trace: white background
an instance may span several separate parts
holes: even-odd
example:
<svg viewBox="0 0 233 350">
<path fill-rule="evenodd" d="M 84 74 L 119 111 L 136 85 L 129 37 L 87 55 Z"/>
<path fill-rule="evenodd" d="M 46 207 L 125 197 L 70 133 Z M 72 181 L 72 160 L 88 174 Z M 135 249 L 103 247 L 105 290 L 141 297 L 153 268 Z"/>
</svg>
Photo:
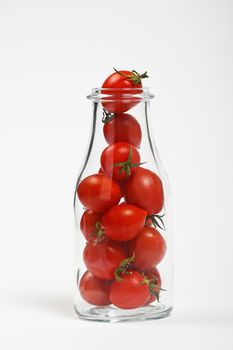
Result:
<svg viewBox="0 0 233 350">
<path fill-rule="evenodd" d="M 233 255 L 232 205 L 233 191 L 232 139 L 233 95 L 233 2 L 229 0 L 161 1 L 114 0 L 85 1 L 71 0 L 55 1 L 51 0 L 27 1 L 0 0 L 0 218 L 0 349 L 14 349 L 113 349 L 125 348 L 136 349 L 233 349 L 233 284 L 232 277 Z M 172 317 L 163 320 L 123 324 L 103 324 L 78 320 L 72 309 L 72 296 L 74 281 L 74 253 L 72 201 L 75 181 L 86 150 L 91 122 L 91 106 L 85 97 L 93 87 L 99 86 L 105 77 L 111 73 L 113 66 L 122 69 L 148 70 L 150 77 L 147 84 L 156 95 L 151 107 L 154 136 L 162 159 L 170 178 L 174 199 L 175 309 Z"/>
</svg>

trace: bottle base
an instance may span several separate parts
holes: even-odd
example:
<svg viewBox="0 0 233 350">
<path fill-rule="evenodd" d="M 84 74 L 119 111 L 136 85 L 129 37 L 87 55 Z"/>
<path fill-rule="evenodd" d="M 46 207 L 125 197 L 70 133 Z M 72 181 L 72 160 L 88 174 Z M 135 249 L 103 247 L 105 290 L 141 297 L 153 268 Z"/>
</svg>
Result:
<svg viewBox="0 0 233 350">
<path fill-rule="evenodd" d="M 81 309 L 83 310 L 78 310 L 76 306 L 74 306 L 76 312 L 81 319 L 96 321 L 107 322 L 111 322 L 134 321 L 140 321 L 156 319 L 164 318 L 169 316 L 172 311 L 172 307 L 168 307 L 162 304 L 152 305 L 129 310 L 119 309 L 112 306 L 100 307 L 88 307 Z"/>
</svg>

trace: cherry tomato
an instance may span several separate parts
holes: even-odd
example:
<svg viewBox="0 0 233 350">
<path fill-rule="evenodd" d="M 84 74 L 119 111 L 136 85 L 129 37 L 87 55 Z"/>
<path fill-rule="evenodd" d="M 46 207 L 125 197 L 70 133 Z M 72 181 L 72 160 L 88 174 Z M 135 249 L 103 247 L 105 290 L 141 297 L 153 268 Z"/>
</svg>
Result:
<svg viewBox="0 0 233 350">
<path fill-rule="evenodd" d="M 127 93 L 134 93 L 134 89 L 138 89 L 142 88 L 142 86 L 141 79 L 146 78 L 147 78 L 146 74 L 147 72 L 141 75 L 135 71 L 121 70 L 118 71 L 114 69 L 116 71 L 110 75 L 104 82 L 102 86 L 102 88 L 107 88 L 109 89 L 108 93 L 111 94 L 120 94 L 122 93 L 118 90 L 123 88 L 127 89 Z"/>
<path fill-rule="evenodd" d="M 142 230 L 138 234 L 135 239 L 129 242 L 129 251 L 130 255 L 135 254 L 134 263 L 135 267 L 141 270 L 149 270 L 158 264 L 163 258 L 165 254 L 166 250 L 166 244 L 164 239 L 157 229 L 145 225 Z"/>
<path fill-rule="evenodd" d="M 80 281 L 79 287 L 82 298 L 87 302 L 94 305 L 99 306 L 105 306 L 111 304 L 110 300 L 109 299 L 109 292 L 111 284 L 111 282 L 109 281 L 99 279 L 93 275 L 90 271 L 86 271 L 83 275 Z"/>
<path fill-rule="evenodd" d="M 144 275 L 151 281 L 156 284 L 156 285 L 153 290 L 157 293 L 160 293 L 161 283 L 161 277 L 159 272 L 157 268 L 155 267 L 151 269 L 146 271 L 143 271 Z M 146 304 L 149 304 L 153 302 L 157 299 L 155 295 L 150 294 L 150 296 Z"/>
<path fill-rule="evenodd" d="M 160 178 L 153 172 L 147 169 L 140 167 L 135 168 L 131 176 L 127 179 L 125 195 L 125 199 L 127 203 L 131 203 L 144 209 L 150 214 L 155 214 L 161 211 L 163 207 L 164 203 L 163 187 Z"/>
<path fill-rule="evenodd" d="M 142 306 L 146 304 L 150 297 L 150 293 L 149 288 L 147 283 L 145 283 L 144 277 L 141 273 L 137 271 L 129 270 L 126 274 L 122 274 L 122 280 L 113 282 L 110 288 L 110 293 L 109 295 L 111 303 L 118 307 L 122 309 L 133 309 Z"/>
<path fill-rule="evenodd" d="M 102 227 L 106 235 L 112 239 L 118 241 L 127 241 L 133 239 L 142 229 L 145 223 L 145 219 L 147 214 L 146 211 L 132 205 L 123 203 L 119 205 L 114 207 L 113 207 L 108 211 L 104 214 L 101 221 Z"/>
<path fill-rule="evenodd" d="M 114 279 L 114 274 L 115 270 L 121 262 L 123 260 L 126 258 L 126 254 L 123 248 L 119 243 L 112 241 L 107 238 L 98 243 L 94 241 L 90 241 L 86 246 L 84 250 L 83 255 L 84 262 L 88 270 L 92 273 L 97 277 L 104 280 L 110 280 Z"/>
<path fill-rule="evenodd" d="M 80 224 L 80 228 L 83 234 L 87 241 L 88 241 L 92 238 L 91 236 L 95 233 L 97 229 L 96 224 L 98 221 L 99 223 L 101 219 L 101 215 L 93 211 L 94 210 L 87 209 L 83 214 L 81 218 Z"/>
<path fill-rule="evenodd" d="M 106 175 L 113 178 L 115 180 L 121 181 L 126 179 L 130 174 L 134 172 L 135 168 L 139 165 L 140 161 L 140 157 L 139 153 L 135 147 L 127 143 L 123 142 L 118 142 L 111 145 L 104 149 L 101 156 L 101 165 Z"/>
<path fill-rule="evenodd" d="M 85 207 L 94 211 L 98 213 L 102 213 L 104 212 L 113 206 L 118 204 L 120 200 L 121 196 L 121 190 L 118 184 L 102 174 L 95 174 L 89 176 L 82 180 L 78 187 L 77 191 L 79 199 L 84 206 Z"/>
<path fill-rule="evenodd" d="M 103 127 L 104 135 L 106 140 L 110 145 L 116 142 L 122 141 L 130 144 L 138 148 L 140 146 L 142 134 L 140 125 L 134 117 L 128 114 L 119 114 L 114 117 L 109 121 L 104 124 L 104 129 Z"/>
<path fill-rule="evenodd" d="M 118 71 L 114 70 L 116 71 L 108 77 L 103 83 L 102 88 L 107 88 L 107 91 L 103 90 L 102 91 L 103 94 L 113 95 L 105 97 L 102 103 L 103 107 L 110 112 L 115 113 L 121 113 L 125 112 L 135 106 L 141 99 L 130 95 L 139 94 L 142 92 L 142 86 L 141 79 L 148 77 L 146 72 L 141 75 L 135 71 L 122 70 Z"/>
<path fill-rule="evenodd" d="M 118 114 L 120 114 L 126 112 L 138 104 L 142 99 L 143 98 L 137 97 L 134 95 L 131 96 L 125 95 L 122 93 L 121 95 L 117 94 L 112 94 L 112 96 L 106 96 L 103 98 L 102 105 L 104 109 L 111 113 Z M 140 93 L 141 90 L 136 90 L 139 92 L 134 92 L 136 95 L 136 93 Z M 127 95 L 128 91 L 123 91 Z M 129 93 L 131 93 L 130 89 Z M 104 93 L 108 93 L 110 92 L 106 92 Z"/>
</svg>

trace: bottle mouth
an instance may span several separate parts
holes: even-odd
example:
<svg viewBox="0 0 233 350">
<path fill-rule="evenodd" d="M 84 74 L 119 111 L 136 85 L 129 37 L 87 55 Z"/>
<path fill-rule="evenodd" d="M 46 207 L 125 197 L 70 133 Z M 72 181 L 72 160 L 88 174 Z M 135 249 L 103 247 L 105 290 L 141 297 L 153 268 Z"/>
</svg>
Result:
<svg viewBox="0 0 233 350">
<path fill-rule="evenodd" d="M 150 91 L 148 87 L 144 87 L 146 88 L 93 88 L 91 94 L 87 96 L 87 98 L 93 101 L 101 101 L 101 102 L 105 101 L 109 102 L 120 101 L 128 102 L 126 101 L 146 101 L 151 99 L 154 98 L 154 95 L 150 93 Z"/>
</svg>

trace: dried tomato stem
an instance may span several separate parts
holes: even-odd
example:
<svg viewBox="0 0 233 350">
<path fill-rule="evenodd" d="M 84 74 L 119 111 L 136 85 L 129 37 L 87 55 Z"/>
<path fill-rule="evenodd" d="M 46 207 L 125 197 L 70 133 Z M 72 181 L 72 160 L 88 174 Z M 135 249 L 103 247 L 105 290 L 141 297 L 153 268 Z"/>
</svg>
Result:
<svg viewBox="0 0 233 350">
<path fill-rule="evenodd" d="M 151 279 L 147 278 L 149 277 L 144 276 L 144 283 L 148 285 L 149 289 L 151 295 L 155 296 L 158 302 L 160 302 L 160 291 L 166 291 L 166 290 L 158 286 L 157 285 L 158 281 L 157 277 L 155 277 Z M 157 290 L 154 289 L 156 288 Z"/>
<path fill-rule="evenodd" d="M 132 153 L 133 151 L 131 146 L 129 152 L 129 153 L 127 161 L 124 162 L 114 163 L 114 167 L 120 167 L 120 169 L 118 171 L 119 174 L 121 174 L 125 172 L 127 177 L 131 175 L 131 170 L 129 170 L 133 167 L 137 167 L 145 163 L 146 162 L 136 163 L 132 163 Z"/>
<path fill-rule="evenodd" d="M 147 218 L 150 218 L 155 228 L 159 227 L 161 230 L 165 230 L 166 228 L 164 223 L 163 218 L 165 214 L 161 215 L 157 214 L 151 214 L 153 215 L 148 215 Z"/>
<path fill-rule="evenodd" d="M 97 244 L 99 243 L 105 238 L 105 234 L 100 221 L 97 221 L 95 225 L 96 229 L 90 236 L 92 238 L 94 238 L 95 236 L 94 243 Z"/>
<path fill-rule="evenodd" d="M 104 109 L 103 108 L 103 113 L 102 122 L 105 124 L 111 121 L 116 115 L 115 113 L 108 112 Z"/>
<path fill-rule="evenodd" d="M 130 267 L 130 264 L 134 261 L 135 255 L 134 253 L 133 256 L 130 257 L 125 259 L 121 262 L 117 268 L 114 273 L 116 281 L 120 282 L 124 279 L 119 275 L 124 274 L 129 274 L 130 272 L 126 270 Z"/>
<path fill-rule="evenodd" d="M 131 81 L 132 82 L 136 85 L 140 84 L 142 79 L 149 78 L 148 74 L 147 76 L 147 71 L 142 74 L 139 74 L 136 70 L 132 70 L 130 74 L 124 74 L 119 71 L 113 67 L 113 68 L 115 71 L 115 72 Z"/>
</svg>

